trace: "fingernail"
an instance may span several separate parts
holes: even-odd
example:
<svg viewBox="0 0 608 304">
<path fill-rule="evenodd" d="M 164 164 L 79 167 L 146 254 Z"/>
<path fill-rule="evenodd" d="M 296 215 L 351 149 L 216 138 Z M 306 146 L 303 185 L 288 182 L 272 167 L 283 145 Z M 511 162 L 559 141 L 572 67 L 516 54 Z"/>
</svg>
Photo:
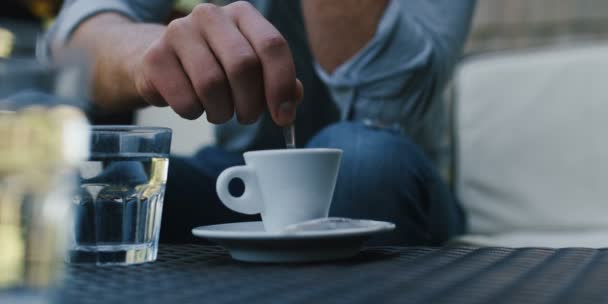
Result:
<svg viewBox="0 0 608 304">
<path fill-rule="evenodd" d="M 285 102 L 280 105 L 279 110 L 279 115 L 281 120 L 286 121 L 291 121 L 294 119 L 295 113 L 295 104 L 291 102 Z"/>
</svg>

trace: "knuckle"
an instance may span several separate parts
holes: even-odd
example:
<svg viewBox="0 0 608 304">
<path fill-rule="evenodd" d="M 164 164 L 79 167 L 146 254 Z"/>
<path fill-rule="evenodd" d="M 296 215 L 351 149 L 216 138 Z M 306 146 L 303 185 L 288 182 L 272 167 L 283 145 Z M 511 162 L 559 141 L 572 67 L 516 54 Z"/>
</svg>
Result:
<svg viewBox="0 0 608 304">
<path fill-rule="evenodd" d="M 200 91 L 202 91 L 203 95 L 208 95 L 210 91 L 220 89 L 226 85 L 227 80 L 223 73 L 218 71 L 214 72 L 209 72 L 201 76 L 197 81 L 195 85 Z"/>
<path fill-rule="evenodd" d="M 156 106 L 167 105 L 162 98 L 152 82 L 150 81 L 149 76 L 145 71 L 140 77 L 136 83 L 137 90 L 139 95 L 145 99 L 149 104 Z"/>
<path fill-rule="evenodd" d="M 282 50 L 288 47 L 288 44 L 286 40 L 283 36 L 278 33 L 273 33 L 275 34 L 268 35 L 268 36 L 261 39 L 260 44 L 261 52 L 268 53 L 275 53 L 280 50 Z"/>
<path fill-rule="evenodd" d="M 245 53 L 234 57 L 233 63 L 228 66 L 226 70 L 229 75 L 236 75 L 244 73 L 249 73 L 260 69 L 260 61 L 256 55 L 252 52 L 247 52 Z"/>
<path fill-rule="evenodd" d="M 231 9 L 237 12 L 247 11 L 252 9 L 255 10 L 254 6 L 250 3 L 247 1 L 236 1 L 227 6 L 227 8 Z"/>
<path fill-rule="evenodd" d="M 150 47 L 145 53 L 143 58 L 144 66 L 150 67 L 159 65 L 163 63 L 167 55 L 166 45 L 163 41 L 159 41 L 159 42 Z"/>
<path fill-rule="evenodd" d="M 190 14 L 196 18 L 202 18 L 204 19 L 208 17 L 218 13 L 219 9 L 220 8 L 215 5 L 210 3 L 203 3 L 195 6 L 195 7 Z"/>
<path fill-rule="evenodd" d="M 165 36 L 171 37 L 178 34 L 182 33 L 187 30 L 188 24 L 187 26 L 187 22 L 184 18 L 180 18 L 172 21 L 167 25 L 166 34 Z"/>
</svg>

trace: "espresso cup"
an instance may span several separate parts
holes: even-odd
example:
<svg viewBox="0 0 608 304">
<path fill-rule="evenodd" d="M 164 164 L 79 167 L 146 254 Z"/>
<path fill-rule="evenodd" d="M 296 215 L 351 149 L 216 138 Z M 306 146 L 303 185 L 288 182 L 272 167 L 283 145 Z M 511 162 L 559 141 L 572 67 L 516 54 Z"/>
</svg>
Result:
<svg viewBox="0 0 608 304">
<path fill-rule="evenodd" d="M 232 167 L 223 171 L 217 179 L 216 188 L 220 200 L 229 208 L 237 212 L 248 214 L 260 214 L 266 231 L 271 232 L 279 232 L 286 226 L 314 219 L 327 217 L 333 194 L 341 160 L 342 151 L 338 149 L 319 149 L 292 149 L 255 151 L 243 153 L 246 165 Z M 245 187 L 243 194 L 238 197 L 232 195 L 228 189 L 229 183 L 235 179 L 241 179 Z"/>
</svg>

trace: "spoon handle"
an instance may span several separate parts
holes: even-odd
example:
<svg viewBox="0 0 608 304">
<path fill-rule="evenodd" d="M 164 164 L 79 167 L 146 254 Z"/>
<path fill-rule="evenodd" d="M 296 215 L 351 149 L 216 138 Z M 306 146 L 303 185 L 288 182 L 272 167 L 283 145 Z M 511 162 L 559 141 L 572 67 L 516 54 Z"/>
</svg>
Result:
<svg viewBox="0 0 608 304">
<path fill-rule="evenodd" d="M 295 128 L 293 124 L 283 128 L 283 133 L 287 149 L 292 149 L 296 148 L 295 139 Z"/>
</svg>

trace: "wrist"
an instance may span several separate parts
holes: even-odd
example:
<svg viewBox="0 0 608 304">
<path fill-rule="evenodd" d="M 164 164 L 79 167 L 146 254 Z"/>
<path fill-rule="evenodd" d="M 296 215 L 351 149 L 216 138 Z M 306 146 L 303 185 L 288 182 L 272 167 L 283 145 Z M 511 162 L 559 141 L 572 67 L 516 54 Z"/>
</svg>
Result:
<svg viewBox="0 0 608 304">
<path fill-rule="evenodd" d="M 147 81 L 143 76 L 143 59 L 146 52 L 154 42 L 156 40 L 160 37 L 165 29 L 165 27 L 160 25 L 144 24 L 134 24 L 133 26 L 132 33 L 134 33 L 133 39 L 127 39 L 123 46 L 123 56 L 121 56 L 121 67 L 123 67 L 123 72 L 126 78 L 126 84 L 129 88 L 128 91 L 131 98 L 141 98 L 143 88 L 147 86 Z"/>
<path fill-rule="evenodd" d="M 139 63 L 148 47 L 162 34 L 164 27 L 159 25 L 135 23 L 126 17 L 115 13 L 104 13 L 91 18 L 83 23 L 74 34 L 69 46 L 86 49 L 91 56 L 94 82 L 93 91 L 94 98 L 98 106 L 107 110 L 125 111 L 142 106 L 143 103 L 136 85 Z"/>
</svg>

